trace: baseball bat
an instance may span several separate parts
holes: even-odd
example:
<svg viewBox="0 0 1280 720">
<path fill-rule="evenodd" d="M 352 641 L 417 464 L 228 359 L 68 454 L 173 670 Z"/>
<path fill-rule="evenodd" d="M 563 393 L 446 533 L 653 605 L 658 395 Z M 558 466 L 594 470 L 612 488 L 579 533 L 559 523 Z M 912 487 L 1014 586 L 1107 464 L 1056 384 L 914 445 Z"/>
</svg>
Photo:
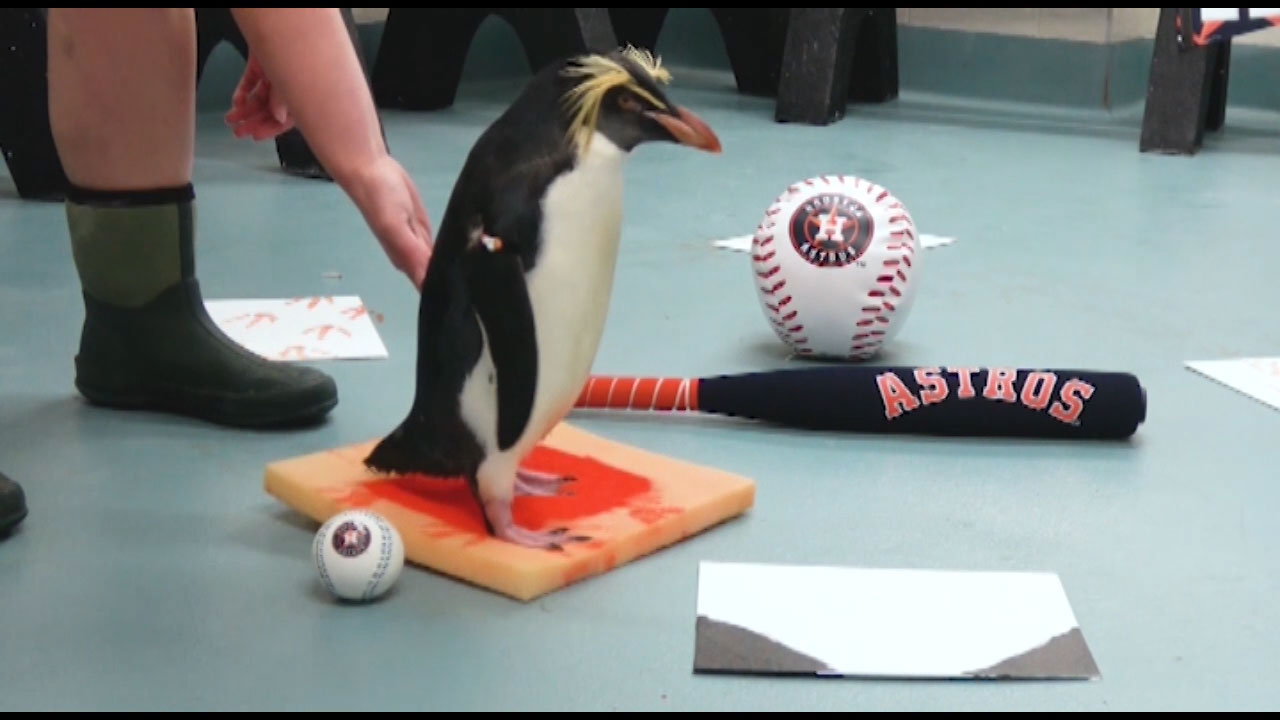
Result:
<svg viewBox="0 0 1280 720">
<path fill-rule="evenodd" d="M 575 402 L 575 408 L 715 414 L 750 419 L 792 428 L 854 432 L 965 436 L 1088 439 L 1123 439 L 1133 435 L 1146 416 L 1146 391 L 1133 374 L 1093 370 L 967 367 L 835 365 L 699 377 L 660 377 L 592 374 Z"/>
</svg>

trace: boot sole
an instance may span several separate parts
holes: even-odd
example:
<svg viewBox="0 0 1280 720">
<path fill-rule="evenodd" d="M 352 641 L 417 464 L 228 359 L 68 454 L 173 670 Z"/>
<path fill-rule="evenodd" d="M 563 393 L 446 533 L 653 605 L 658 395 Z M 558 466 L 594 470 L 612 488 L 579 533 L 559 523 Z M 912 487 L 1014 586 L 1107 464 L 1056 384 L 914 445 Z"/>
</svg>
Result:
<svg viewBox="0 0 1280 720">
<path fill-rule="evenodd" d="M 8 517 L 0 518 L 0 537 L 9 535 L 28 515 L 28 509 L 24 507 L 15 513 L 11 513 Z"/>
<path fill-rule="evenodd" d="M 232 427 L 255 428 L 289 427 L 314 425 L 324 419 L 336 406 L 339 400 L 335 397 L 329 397 L 303 407 L 292 406 L 285 410 L 270 408 L 254 412 L 228 409 L 219 405 L 238 404 L 236 400 L 195 399 L 180 391 L 157 391 L 153 393 L 119 392 L 100 389 L 78 380 L 75 386 L 85 398 L 95 405 L 123 410 L 158 412 L 183 416 Z M 164 394 L 168 399 L 160 398 Z"/>
</svg>

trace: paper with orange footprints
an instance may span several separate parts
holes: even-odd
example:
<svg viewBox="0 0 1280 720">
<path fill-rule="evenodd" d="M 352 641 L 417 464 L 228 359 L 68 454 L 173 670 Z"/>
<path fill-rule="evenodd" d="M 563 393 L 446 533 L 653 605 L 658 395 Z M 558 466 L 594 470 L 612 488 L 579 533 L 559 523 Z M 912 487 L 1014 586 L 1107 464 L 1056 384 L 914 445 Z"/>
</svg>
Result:
<svg viewBox="0 0 1280 720">
<path fill-rule="evenodd" d="M 376 328 L 376 323 L 381 322 L 381 315 L 367 308 L 359 296 L 316 296 L 295 298 L 208 300 L 205 305 L 215 323 L 232 339 L 254 353 L 274 361 L 303 361 L 387 358 L 388 352 Z"/>
</svg>

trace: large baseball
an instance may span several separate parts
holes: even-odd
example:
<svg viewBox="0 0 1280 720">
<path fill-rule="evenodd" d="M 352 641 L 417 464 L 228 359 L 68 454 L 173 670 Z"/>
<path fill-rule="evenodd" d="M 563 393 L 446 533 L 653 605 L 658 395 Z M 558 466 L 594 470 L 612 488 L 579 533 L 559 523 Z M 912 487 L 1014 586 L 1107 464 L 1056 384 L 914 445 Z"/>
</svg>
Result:
<svg viewBox="0 0 1280 720">
<path fill-rule="evenodd" d="M 913 219 L 903 204 L 886 189 L 865 179 L 843 175 L 822 175 L 793 184 L 771 205 L 753 237 L 752 266 L 763 313 L 779 338 L 798 354 L 827 359 L 863 360 L 873 357 L 900 332 L 913 304 L 921 255 Z"/>
</svg>

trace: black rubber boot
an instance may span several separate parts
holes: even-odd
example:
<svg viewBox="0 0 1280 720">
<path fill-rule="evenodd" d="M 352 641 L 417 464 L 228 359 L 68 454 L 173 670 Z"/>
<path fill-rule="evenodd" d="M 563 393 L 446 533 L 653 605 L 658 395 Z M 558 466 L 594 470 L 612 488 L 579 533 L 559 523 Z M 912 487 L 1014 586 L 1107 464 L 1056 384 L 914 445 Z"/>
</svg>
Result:
<svg viewBox="0 0 1280 720">
<path fill-rule="evenodd" d="M 0 472 L 0 538 L 8 536 L 11 532 L 28 514 L 24 493 L 21 486 Z"/>
<path fill-rule="evenodd" d="M 208 315 L 194 271 L 194 191 L 188 186 L 144 192 L 100 192 L 74 187 L 68 195 L 67 212 L 73 251 L 82 286 L 86 313 L 76 365 L 76 387 L 90 401 L 104 406 L 174 413 L 229 426 L 264 427 L 310 424 L 322 419 L 338 404 L 336 385 L 329 376 L 309 367 L 266 360 L 225 336 Z"/>
</svg>

